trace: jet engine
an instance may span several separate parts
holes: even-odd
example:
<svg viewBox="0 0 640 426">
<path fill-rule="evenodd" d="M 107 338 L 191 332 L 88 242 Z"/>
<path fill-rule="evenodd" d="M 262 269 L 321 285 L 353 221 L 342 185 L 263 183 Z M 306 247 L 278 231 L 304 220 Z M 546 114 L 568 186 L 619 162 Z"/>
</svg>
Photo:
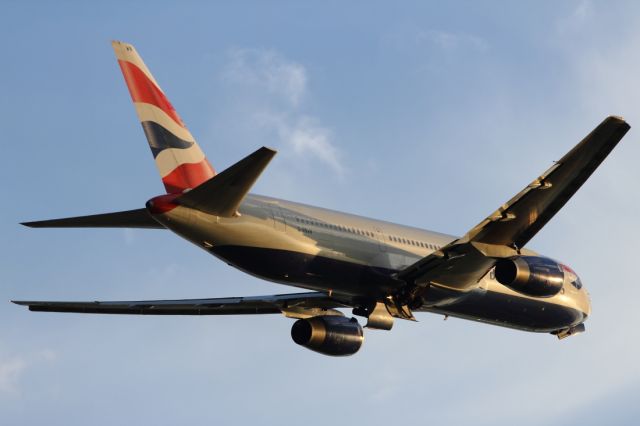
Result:
<svg viewBox="0 0 640 426">
<path fill-rule="evenodd" d="M 561 266 L 556 262 L 548 258 L 532 256 L 521 256 L 510 258 L 498 260 L 495 266 L 495 277 L 498 282 L 516 291 L 529 296 L 540 297 L 550 297 L 555 295 L 561 290 L 564 280 L 564 272 Z"/>
<path fill-rule="evenodd" d="M 345 356 L 355 354 L 360 348 L 364 340 L 363 329 L 355 318 L 346 318 L 342 316 L 317 316 L 311 318 L 298 320 L 293 325 L 291 331 L 291 335 L 294 342 L 307 348 L 325 355 L 336 356 Z"/>
</svg>

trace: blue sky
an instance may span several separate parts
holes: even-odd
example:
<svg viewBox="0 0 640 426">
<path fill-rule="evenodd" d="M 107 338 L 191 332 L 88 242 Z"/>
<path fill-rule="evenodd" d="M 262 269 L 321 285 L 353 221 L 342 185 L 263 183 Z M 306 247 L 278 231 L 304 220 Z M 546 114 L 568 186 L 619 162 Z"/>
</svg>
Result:
<svg viewBox="0 0 640 426">
<path fill-rule="evenodd" d="M 614 418 L 616 424 L 630 424 L 639 417 L 640 355 L 635 311 L 640 292 L 636 282 L 638 148 L 635 125 L 640 123 L 640 60 L 640 7 L 634 2 L 402 2 L 156 2 L 153 8 L 146 2 L 3 2 L 0 21 L 4 58 L 0 72 L 0 109 L 4 162 L 0 177 L 7 186 L 0 211 L 0 299 L 102 300 L 180 298 L 267 294 L 291 290 L 244 275 L 167 232 L 118 230 L 33 230 L 16 225 L 21 221 L 135 208 L 163 190 L 108 41 L 119 38 L 135 45 L 217 170 L 226 167 L 264 144 L 280 151 L 255 188 L 256 192 L 458 235 L 464 233 L 549 166 L 609 114 L 623 115 L 633 128 L 587 184 L 528 246 L 570 264 L 579 274 L 592 295 L 593 312 L 584 335 L 558 342 L 555 338 L 422 314 L 418 323 L 397 321 L 392 332 L 368 331 L 362 351 L 346 360 L 323 357 L 290 342 L 290 320 L 280 316 L 171 318 L 35 314 L 3 301 L 0 309 L 0 423 L 4 424 L 99 425 L 117 423 L 168 424 L 337 423 L 388 424 L 392 422 L 508 425 L 595 425 Z"/>
</svg>

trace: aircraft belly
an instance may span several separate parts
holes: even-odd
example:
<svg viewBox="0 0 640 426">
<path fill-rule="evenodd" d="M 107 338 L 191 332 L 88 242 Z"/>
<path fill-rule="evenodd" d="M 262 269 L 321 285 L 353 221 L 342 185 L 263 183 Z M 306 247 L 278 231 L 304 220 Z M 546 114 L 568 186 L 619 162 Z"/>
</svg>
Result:
<svg viewBox="0 0 640 426">
<path fill-rule="evenodd" d="M 464 297 L 460 298 L 455 302 L 443 307 L 426 307 L 418 310 L 432 312 L 496 325 L 528 331 L 541 332 L 550 332 L 576 325 L 585 321 L 587 316 L 584 312 L 573 307 L 554 302 L 550 300 L 536 299 L 514 295 L 492 290 L 471 291 Z"/>
<path fill-rule="evenodd" d="M 264 279 L 276 282 L 319 291 L 333 292 L 353 296 L 382 297 L 397 288 L 398 282 L 389 277 L 394 271 L 383 271 L 361 264 L 326 256 L 273 248 L 232 245 L 219 245 L 209 249 L 212 253 L 241 270 Z"/>
</svg>

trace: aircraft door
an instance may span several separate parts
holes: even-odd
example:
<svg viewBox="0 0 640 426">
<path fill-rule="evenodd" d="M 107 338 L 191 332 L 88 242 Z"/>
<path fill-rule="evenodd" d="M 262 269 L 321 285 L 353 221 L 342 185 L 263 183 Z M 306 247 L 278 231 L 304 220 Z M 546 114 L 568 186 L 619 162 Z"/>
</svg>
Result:
<svg viewBox="0 0 640 426">
<path fill-rule="evenodd" d="M 379 250 L 382 252 L 386 252 L 386 244 L 384 239 L 384 235 L 379 227 L 375 226 L 374 228 L 374 232 L 375 238 L 378 243 Z"/>
<path fill-rule="evenodd" d="M 287 228 L 286 220 L 281 208 L 276 205 L 271 205 L 271 210 L 274 222 L 274 228 L 281 231 L 286 232 Z"/>
</svg>

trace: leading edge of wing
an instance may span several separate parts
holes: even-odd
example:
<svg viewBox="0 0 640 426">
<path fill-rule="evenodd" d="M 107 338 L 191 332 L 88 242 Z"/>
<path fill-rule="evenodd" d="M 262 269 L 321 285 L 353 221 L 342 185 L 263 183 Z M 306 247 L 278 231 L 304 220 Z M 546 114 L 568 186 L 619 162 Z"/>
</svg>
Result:
<svg viewBox="0 0 640 426">
<path fill-rule="evenodd" d="M 319 292 L 301 293 L 261 296 L 171 300 L 123 301 L 11 301 L 16 304 L 28 307 L 30 311 L 104 314 L 170 315 L 224 315 L 269 314 L 282 313 L 287 316 L 298 318 L 304 318 L 321 314 L 341 314 L 334 308 L 348 307 L 350 303 L 341 301 Z"/>
</svg>

